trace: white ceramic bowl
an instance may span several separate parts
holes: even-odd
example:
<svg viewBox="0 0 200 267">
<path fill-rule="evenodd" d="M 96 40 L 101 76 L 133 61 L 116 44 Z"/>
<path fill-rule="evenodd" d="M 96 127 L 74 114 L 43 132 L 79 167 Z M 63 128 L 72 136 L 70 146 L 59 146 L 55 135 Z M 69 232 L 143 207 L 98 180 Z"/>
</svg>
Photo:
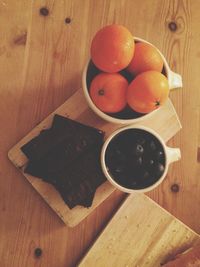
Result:
<svg viewBox="0 0 200 267">
<path fill-rule="evenodd" d="M 82 78 L 82 85 L 84 94 L 88 104 L 93 111 L 100 117 L 106 121 L 118 124 L 130 124 L 138 122 L 141 122 L 142 120 L 152 116 L 153 114 L 159 110 L 159 108 L 147 114 L 145 114 L 137 118 L 129 119 L 124 119 L 116 118 L 103 112 L 95 105 L 91 99 L 89 94 L 89 90 L 87 86 L 88 67 L 91 61 L 91 59 L 90 58 L 84 68 Z M 164 64 L 164 68 L 169 84 L 170 89 L 172 89 L 182 87 L 182 77 L 178 74 L 173 72 L 170 68 L 163 54 L 154 46 L 160 54 L 163 60 Z M 142 42 L 147 43 L 153 46 L 152 44 L 140 38 L 136 37 L 134 37 L 135 42 Z"/>
<path fill-rule="evenodd" d="M 121 191 L 128 193 L 137 192 L 146 192 L 150 191 L 159 185 L 164 179 L 165 178 L 168 171 L 169 164 L 180 159 L 181 157 L 181 153 L 179 148 L 171 148 L 167 146 L 163 140 L 160 135 L 153 130 L 147 127 L 141 126 L 135 126 L 131 125 L 133 126 L 127 126 L 119 129 L 112 133 L 107 139 L 104 144 L 102 148 L 101 155 L 101 166 L 104 174 L 110 183 L 115 187 Z M 129 129 L 139 129 L 144 130 L 150 133 L 154 136 L 159 140 L 163 148 L 165 155 L 165 169 L 163 174 L 155 183 L 150 186 L 140 189 L 131 189 L 123 186 L 117 183 L 114 179 L 109 173 L 106 166 L 105 159 L 106 150 L 108 146 L 115 136 L 124 131 L 128 130 Z"/>
</svg>

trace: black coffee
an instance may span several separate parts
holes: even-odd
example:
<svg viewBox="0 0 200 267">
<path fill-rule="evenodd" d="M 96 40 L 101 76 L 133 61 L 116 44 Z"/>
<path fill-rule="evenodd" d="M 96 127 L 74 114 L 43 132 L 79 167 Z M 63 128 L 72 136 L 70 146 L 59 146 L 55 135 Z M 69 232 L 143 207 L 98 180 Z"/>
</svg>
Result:
<svg viewBox="0 0 200 267">
<path fill-rule="evenodd" d="M 105 159 L 106 166 L 109 173 L 116 182 L 121 185 L 127 188 L 136 189 L 140 189 L 148 187 L 154 184 L 162 175 L 164 173 L 166 161 L 165 154 L 163 147 L 159 140 L 153 135 L 145 130 L 137 129 L 127 129 L 115 136 L 108 146 L 106 150 Z"/>
</svg>

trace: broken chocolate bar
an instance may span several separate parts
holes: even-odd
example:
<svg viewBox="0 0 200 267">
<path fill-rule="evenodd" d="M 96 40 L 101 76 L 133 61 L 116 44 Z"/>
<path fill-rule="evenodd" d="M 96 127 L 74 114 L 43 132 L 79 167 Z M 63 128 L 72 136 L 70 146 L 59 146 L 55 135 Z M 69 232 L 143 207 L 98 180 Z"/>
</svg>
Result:
<svg viewBox="0 0 200 267">
<path fill-rule="evenodd" d="M 39 136 L 37 136 L 30 141 L 28 143 L 21 147 L 21 149 L 26 156 L 31 160 L 39 160 L 45 156 L 52 151 L 55 153 L 56 149 L 61 151 L 60 146 L 61 148 L 64 144 L 66 149 L 74 149 L 80 152 L 93 145 L 97 142 L 103 138 L 103 132 L 95 128 L 88 126 L 84 125 L 80 123 L 56 114 L 53 120 L 52 126 L 50 129 L 42 130 Z"/>
<path fill-rule="evenodd" d="M 29 159 L 29 161 L 25 169 L 25 172 L 37 177 L 41 178 L 45 181 L 53 185 L 61 195 L 66 204 L 71 208 L 80 205 L 87 207 L 91 206 L 97 188 L 106 180 L 101 170 L 100 161 L 100 155 L 104 134 L 102 131 L 61 116 L 55 114 L 51 129 L 44 130 L 36 137 L 22 147 L 21 149 Z"/>
</svg>

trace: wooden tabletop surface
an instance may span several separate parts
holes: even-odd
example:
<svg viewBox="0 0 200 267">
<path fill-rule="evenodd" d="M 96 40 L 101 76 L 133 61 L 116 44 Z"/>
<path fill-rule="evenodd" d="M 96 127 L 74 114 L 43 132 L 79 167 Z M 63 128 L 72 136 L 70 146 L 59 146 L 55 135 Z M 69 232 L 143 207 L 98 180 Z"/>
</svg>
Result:
<svg viewBox="0 0 200 267">
<path fill-rule="evenodd" d="M 199 78 L 200 48 L 199 19 L 200 1 L 186 0 L 142 0 L 36 0 L 32 1 L 22 0 L 0 0 L 0 121 L 1 125 L 0 140 L 0 267 L 67 267 L 75 266 L 80 259 L 112 216 L 124 197 L 122 193 L 115 193 L 93 212 L 89 217 L 76 227 L 72 229 L 66 227 L 56 214 L 52 211 L 22 175 L 9 161 L 7 157 L 8 150 L 33 128 L 37 124 L 75 92 L 81 85 L 81 73 L 89 54 L 89 48 L 92 37 L 98 29 L 107 24 L 116 23 L 126 25 L 134 35 L 145 39 L 156 45 L 165 55 L 171 68 L 182 75 L 184 85 L 182 89 L 173 91 L 170 95 L 182 123 L 183 129 L 168 143 L 172 146 L 179 146 L 182 151 L 182 160 L 171 167 L 166 180 L 155 190 L 147 194 L 154 200 L 200 234 L 200 166 L 198 162 L 198 149 L 200 142 L 199 128 L 200 118 L 199 105 L 200 101 Z"/>
</svg>

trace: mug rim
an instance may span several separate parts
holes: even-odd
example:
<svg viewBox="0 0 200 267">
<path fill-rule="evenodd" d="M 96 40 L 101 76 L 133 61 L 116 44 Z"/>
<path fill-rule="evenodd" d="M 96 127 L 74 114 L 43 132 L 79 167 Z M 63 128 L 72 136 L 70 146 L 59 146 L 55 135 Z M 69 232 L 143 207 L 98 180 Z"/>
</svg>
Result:
<svg viewBox="0 0 200 267">
<path fill-rule="evenodd" d="M 160 107 L 152 111 L 141 116 L 142 117 L 127 119 L 121 119 L 113 117 L 100 110 L 93 102 L 89 94 L 89 90 L 87 86 L 87 72 L 89 64 L 91 60 L 91 58 L 89 58 L 84 68 L 82 76 L 82 85 L 84 94 L 86 99 L 89 106 L 98 116 L 107 121 L 110 122 L 117 124 L 130 124 L 140 122 L 145 119 L 147 119 L 160 109 Z M 169 77 L 170 69 L 165 57 L 159 49 L 151 43 L 143 39 L 138 37 L 134 37 L 134 40 L 150 44 L 151 45 L 158 51 L 161 56 L 163 60 L 163 65 L 165 69 L 167 78 L 169 82 Z"/>
<path fill-rule="evenodd" d="M 123 127 L 113 132 L 106 140 L 103 145 L 101 152 L 100 161 L 101 159 L 101 167 L 103 172 L 107 179 L 113 186 L 121 191 L 128 193 L 138 192 L 142 192 L 143 193 L 148 192 L 155 188 L 162 183 L 168 171 L 169 163 L 169 159 L 167 153 L 166 145 L 164 141 L 158 133 L 152 129 L 148 127 L 139 125 L 128 125 L 130 126 Z M 139 189 L 133 189 L 126 187 L 123 186 L 116 182 L 109 173 L 106 166 L 105 159 L 106 151 L 108 146 L 115 136 L 120 133 L 129 129 L 140 129 L 148 132 L 155 136 L 160 142 L 163 148 L 165 156 L 165 169 L 161 177 L 153 184 L 149 186 Z"/>
</svg>

